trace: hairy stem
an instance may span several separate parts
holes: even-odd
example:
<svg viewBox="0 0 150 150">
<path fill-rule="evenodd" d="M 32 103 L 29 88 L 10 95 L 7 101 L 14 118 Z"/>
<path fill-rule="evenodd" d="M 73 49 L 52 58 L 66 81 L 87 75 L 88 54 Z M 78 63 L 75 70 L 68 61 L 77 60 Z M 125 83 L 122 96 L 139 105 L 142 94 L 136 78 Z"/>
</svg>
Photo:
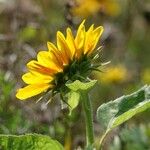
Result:
<svg viewBox="0 0 150 150">
<path fill-rule="evenodd" d="M 91 103 L 87 92 L 84 91 L 83 93 L 82 91 L 81 98 L 83 106 L 84 113 L 85 115 L 86 131 L 86 142 L 87 146 L 92 145 L 94 143 L 94 139 L 93 124 L 93 116 Z"/>
</svg>

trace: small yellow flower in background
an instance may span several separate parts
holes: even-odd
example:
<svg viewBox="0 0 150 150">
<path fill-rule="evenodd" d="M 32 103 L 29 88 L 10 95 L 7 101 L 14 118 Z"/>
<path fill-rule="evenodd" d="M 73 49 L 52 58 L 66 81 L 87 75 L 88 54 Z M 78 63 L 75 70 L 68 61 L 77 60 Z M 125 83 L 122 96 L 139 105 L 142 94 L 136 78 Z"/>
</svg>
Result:
<svg viewBox="0 0 150 150">
<path fill-rule="evenodd" d="M 100 82 L 101 83 L 106 84 L 119 83 L 123 82 L 127 80 L 127 70 L 124 66 L 120 65 L 116 66 L 115 67 L 113 66 L 106 68 L 107 69 L 103 72 L 105 73 L 100 73 L 96 72 L 95 75 L 98 79 Z"/>
<path fill-rule="evenodd" d="M 146 84 L 150 84 L 150 69 L 145 69 L 142 74 L 141 77 L 142 75 L 142 81 Z"/>
<path fill-rule="evenodd" d="M 23 75 L 22 78 L 24 82 L 28 85 L 18 90 L 16 96 L 19 99 L 23 100 L 39 94 L 45 92 L 51 91 L 56 93 L 65 90 L 65 83 L 68 81 L 83 80 L 84 78 L 86 79 L 89 74 L 93 69 L 92 58 L 93 60 L 96 53 L 95 49 L 101 35 L 103 31 L 103 27 L 101 26 L 94 28 L 94 25 L 91 25 L 89 29 L 86 32 L 84 24 L 84 20 L 80 25 L 77 31 L 75 38 L 74 37 L 70 28 L 67 28 L 66 33 L 66 38 L 59 30 L 57 33 L 57 46 L 50 42 L 47 43 L 48 49 L 48 51 L 40 51 L 37 55 L 37 60 L 32 60 L 27 64 L 28 72 Z"/>
<path fill-rule="evenodd" d="M 74 16 L 87 17 L 91 15 L 95 14 L 99 12 L 103 13 L 110 16 L 117 16 L 120 12 L 120 6 L 118 0 L 75 0 L 75 4 L 76 4 L 71 10 L 71 11 Z"/>
<path fill-rule="evenodd" d="M 74 16 L 88 17 L 90 15 L 97 13 L 99 10 L 99 2 L 96 0 L 77 0 L 75 1 L 76 5 L 76 6 L 72 8 L 71 12 L 72 12 Z"/>
</svg>

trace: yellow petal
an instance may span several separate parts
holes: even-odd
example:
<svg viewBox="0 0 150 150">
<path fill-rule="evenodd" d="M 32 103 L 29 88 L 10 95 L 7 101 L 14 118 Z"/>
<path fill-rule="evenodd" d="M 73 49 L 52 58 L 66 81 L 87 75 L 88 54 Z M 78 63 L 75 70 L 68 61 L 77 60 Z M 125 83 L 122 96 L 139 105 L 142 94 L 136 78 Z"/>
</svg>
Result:
<svg viewBox="0 0 150 150">
<path fill-rule="evenodd" d="M 55 57 L 57 61 L 60 66 L 63 66 L 63 61 L 61 52 L 59 51 L 53 43 L 49 42 L 47 42 L 47 44 L 49 52 L 51 52 Z"/>
<path fill-rule="evenodd" d="M 57 73 L 57 71 L 53 69 L 48 68 L 44 66 L 43 66 L 36 61 L 34 60 L 30 61 L 28 64 L 27 62 L 27 66 L 30 72 L 31 71 L 32 72 L 33 71 L 43 74 L 50 75 L 54 73 Z"/>
<path fill-rule="evenodd" d="M 22 77 L 23 81 L 27 84 L 37 84 L 46 83 L 50 83 L 53 79 L 53 77 L 51 76 L 45 75 L 35 72 L 31 71 L 33 72 L 29 72 L 23 75 Z"/>
<path fill-rule="evenodd" d="M 77 34 L 75 38 L 75 43 L 77 50 L 76 51 L 78 59 L 79 57 L 80 59 L 81 54 L 83 53 L 83 49 L 85 40 L 85 26 L 84 25 L 85 19 L 80 25 L 78 29 Z"/>
<path fill-rule="evenodd" d="M 40 51 L 37 56 L 38 63 L 43 66 L 57 71 L 60 72 L 62 72 L 62 69 L 60 65 L 59 67 L 58 61 L 57 63 L 55 56 L 51 53 L 53 52 L 41 51 Z"/>
<path fill-rule="evenodd" d="M 71 59 L 73 59 L 75 53 L 76 47 L 75 48 L 74 38 L 72 32 L 70 28 L 67 28 L 66 33 L 67 31 L 67 34 L 66 41 L 70 50 L 71 54 Z"/>
<path fill-rule="evenodd" d="M 47 44 L 49 51 L 57 51 L 58 50 L 54 44 L 50 42 L 47 42 Z"/>
<path fill-rule="evenodd" d="M 86 33 L 85 41 L 84 50 L 84 54 L 88 53 L 88 52 L 90 49 L 93 43 L 92 44 L 93 38 L 93 34 L 94 24 L 92 24 L 89 29 Z"/>
<path fill-rule="evenodd" d="M 57 34 L 57 46 L 60 51 L 61 51 L 64 61 L 65 59 L 66 64 L 68 64 L 71 57 L 70 49 L 69 48 L 65 40 L 65 38 L 62 33 L 58 31 Z"/>
<path fill-rule="evenodd" d="M 78 49 L 80 49 L 81 46 L 83 46 L 84 39 L 85 33 L 85 26 L 84 25 L 85 19 L 80 25 L 77 31 L 77 33 L 75 39 L 75 43 Z"/>
<path fill-rule="evenodd" d="M 93 32 L 95 39 L 99 38 L 102 34 L 104 30 L 105 29 L 101 26 L 100 26 L 96 28 Z"/>
<path fill-rule="evenodd" d="M 25 87 L 18 90 L 16 96 L 18 99 L 23 100 L 24 100 L 28 98 L 32 97 L 41 93 L 52 87 L 52 85 L 48 84 L 32 84 L 34 85 L 29 85 Z"/>
<path fill-rule="evenodd" d="M 89 49 L 88 54 L 91 54 L 95 48 L 102 34 L 104 29 L 102 28 L 104 27 L 100 26 L 96 28 L 93 32 L 93 41 L 90 42 L 94 44 L 91 45 L 90 51 Z"/>
</svg>

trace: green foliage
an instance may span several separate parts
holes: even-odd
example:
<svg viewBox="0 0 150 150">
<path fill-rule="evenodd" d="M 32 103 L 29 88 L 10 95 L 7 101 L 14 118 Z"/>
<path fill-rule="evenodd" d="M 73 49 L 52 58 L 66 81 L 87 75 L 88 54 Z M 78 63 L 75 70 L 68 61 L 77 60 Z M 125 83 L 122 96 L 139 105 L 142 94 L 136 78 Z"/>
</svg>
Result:
<svg viewBox="0 0 150 150">
<path fill-rule="evenodd" d="M 150 126 L 141 124 L 142 125 L 138 126 L 132 125 L 131 127 L 127 128 L 122 128 L 120 132 L 119 130 L 119 135 L 115 136 L 114 140 L 111 146 L 110 145 L 110 150 L 122 150 L 122 147 L 125 150 L 146 150 L 150 149 L 150 141 L 149 139 L 150 135 L 148 135 L 150 130 Z"/>
<path fill-rule="evenodd" d="M 52 140 L 50 137 L 42 135 L 34 134 L 30 134 L 26 135 L 17 136 L 13 135 L 0 135 L 0 149 L 5 150 L 11 149 L 12 150 L 63 150 L 63 148 L 61 144 L 55 140 Z"/>
<path fill-rule="evenodd" d="M 11 94 L 13 90 L 14 86 L 13 82 L 9 81 L 9 79 L 7 79 L 7 74 L 3 73 L 0 73 L 0 118 L 1 122 L 0 127 L 0 133 L 7 134 L 12 134 L 23 133 L 28 130 L 31 125 L 30 125 L 29 121 L 24 118 L 22 114 L 22 111 L 14 106 L 11 100 Z"/>
<path fill-rule="evenodd" d="M 9 97 L 11 92 L 13 88 L 13 83 L 9 81 L 5 78 L 5 74 L 4 73 L 0 73 L 0 88 L 1 86 L 0 91 L 0 96 L 1 102 L 2 100 L 5 104 L 8 99 L 8 97 Z"/>
<path fill-rule="evenodd" d="M 149 108 L 150 108 L 150 86 L 144 86 L 144 87 L 137 91 L 129 95 L 123 96 L 113 101 L 103 104 L 98 108 L 97 113 L 97 118 L 98 120 L 101 124 L 103 128 L 104 130 L 105 128 L 105 132 L 102 137 L 101 142 L 109 131 L 110 131 L 117 126 L 123 123 L 135 115 Z"/>
</svg>

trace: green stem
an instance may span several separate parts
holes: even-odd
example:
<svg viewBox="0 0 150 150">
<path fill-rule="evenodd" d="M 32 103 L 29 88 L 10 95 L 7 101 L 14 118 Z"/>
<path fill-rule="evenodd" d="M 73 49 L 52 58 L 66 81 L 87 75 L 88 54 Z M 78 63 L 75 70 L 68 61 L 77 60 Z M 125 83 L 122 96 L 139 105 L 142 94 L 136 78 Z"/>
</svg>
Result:
<svg viewBox="0 0 150 150">
<path fill-rule="evenodd" d="M 87 92 L 85 92 L 85 91 L 81 93 L 81 97 L 83 106 L 84 113 L 85 115 L 86 131 L 86 142 L 87 146 L 92 145 L 94 143 L 94 139 L 93 124 L 93 116 L 91 103 Z"/>
<path fill-rule="evenodd" d="M 102 136 L 100 140 L 100 143 L 99 150 L 102 150 L 102 144 L 109 131 L 108 129 Z"/>
</svg>

